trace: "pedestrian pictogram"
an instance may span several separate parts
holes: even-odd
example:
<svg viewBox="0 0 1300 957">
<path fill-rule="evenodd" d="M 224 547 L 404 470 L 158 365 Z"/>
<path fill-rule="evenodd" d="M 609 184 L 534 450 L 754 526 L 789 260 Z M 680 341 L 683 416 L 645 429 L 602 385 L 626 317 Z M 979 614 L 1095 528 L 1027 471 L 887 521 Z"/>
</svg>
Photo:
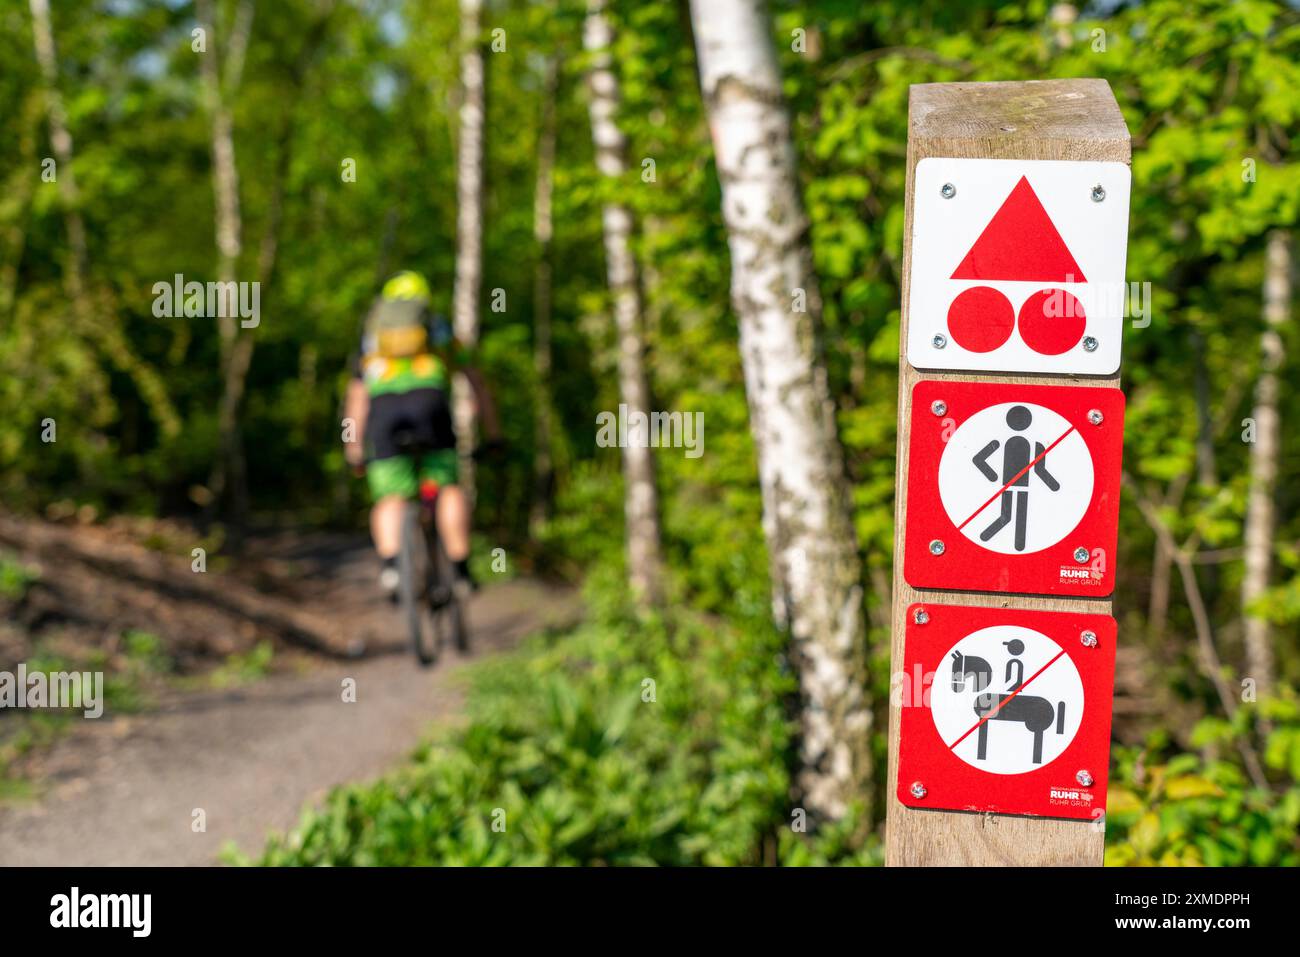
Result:
<svg viewBox="0 0 1300 957">
<path fill-rule="evenodd" d="M 1017 372 L 1111 374 L 1118 368 L 1127 288 L 1124 279 L 1130 171 L 1124 163 L 926 158 L 916 168 L 907 356 L 916 368 Z"/>
<path fill-rule="evenodd" d="M 915 385 L 909 454 L 904 577 L 914 587 L 1104 597 L 1113 590 L 1124 401 L 1119 389 L 928 381 Z"/>
<path fill-rule="evenodd" d="M 1086 500 L 1091 488 L 1091 462 L 1085 446 L 1065 420 L 1045 407 L 1015 403 L 1006 410 L 1005 421 L 1010 433 L 1003 439 L 993 438 L 971 459 L 971 463 L 993 484 L 1002 483 L 1000 488 L 959 526 L 960 531 L 991 508 L 999 511 L 993 521 L 978 533 L 979 542 L 988 543 L 1014 520 L 1013 549 L 1023 553 L 1028 545 L 1029 485 L 1034 479 L 1052 493 L 1062 492 L 1062 485 L 1047 469 L 1046 455 L 1068 439 L 1075 438 L 1074 448 L 1081 449 L 1073 476 L 1076 489 L 1072 498 L 1075 509 L 1058 509 L 1056 514 L 1070 515 Z M 1038 440 L 1031 442 L 1024 434 L 1034 423 L 1034 412 L 1037 412 L 1039 433 L 1043 435 L 1043 420 L 1051 420 L 1051 430 L 1066 427 L 1049 446 Z M 1059 541 L 1064 523 L 1048 519 L 1035 522 L 1035 528 Z M 966 484 L 960 478 L 950 481 L 948 499 L 961 501 Z M 988 458 L 1000 452 L 1001 470 L 990 467 Z M 968 421 L 968 434 L 980 435 L 979 424 Z M 955 452 L 948 461 L 958 463 L 960 446 L 949 446 Z M 1053 508 L 1049 501 L 1037 506 L 1036 510 Z M 992 408 L 994 418 L 1002 412 L 1002 406 Z M 941 474 L 941 495 L 945 489 Z"/>
<path fill-rule="evenodd" d="M 904 652 L 905 661 L 898 777 L 900 800 L 909 806 L 1078 818 L 1093 818 L 1105 805 L 1116 626 L 1110 616 L 928 604 L 918 604 L 909 609 Z"/>
</svg>

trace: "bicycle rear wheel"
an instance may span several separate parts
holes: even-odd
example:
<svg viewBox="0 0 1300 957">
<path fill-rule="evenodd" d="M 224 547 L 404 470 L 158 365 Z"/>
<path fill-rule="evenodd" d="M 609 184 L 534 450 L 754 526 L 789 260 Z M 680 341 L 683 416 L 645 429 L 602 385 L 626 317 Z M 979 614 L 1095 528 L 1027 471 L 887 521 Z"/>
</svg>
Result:
<svg viewBox="0 0 1300 957">
<path fill-rule="evenodd" d="M 421 520 L 421 508 L 418 503 L 410 502 L 404 509 L 399 557 L 399 602 L 402 619 L 406 622 L 410 639 L 417 658 L 422 665 L 429 666 L 437 662 L 442 642 L 442 630 L 429 617 L 432 574 L 428 542 Z"/>
</svg>

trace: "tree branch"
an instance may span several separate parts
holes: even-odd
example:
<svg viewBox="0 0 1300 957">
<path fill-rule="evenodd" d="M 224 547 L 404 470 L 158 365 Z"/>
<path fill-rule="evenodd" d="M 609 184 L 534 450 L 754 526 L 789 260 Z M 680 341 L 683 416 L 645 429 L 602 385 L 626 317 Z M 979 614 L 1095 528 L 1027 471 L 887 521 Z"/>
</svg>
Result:
<svg viewBox="0 0 1300 957">
<path fill-rule="evenodd" d="M 1140 513 L 1178 568 L 1193 618 L 1203 669 L 1213 684 L 1225 713 L 1229 719 L 1235 717 L 1238 707 L 1222 674 L 1222 664 L 1215 645 L 1211 622 L 1199 588 L 1190 552 L 1176 542 L 1157 509 L 1126 471 L 1122 481 L 1134 494 Z M 1258 757 L 1251 743 L 1243 739 L 1236 742 L 1251 780 L 1260 789 L 1269 790 L 1269 785 Z"/>
</svg>

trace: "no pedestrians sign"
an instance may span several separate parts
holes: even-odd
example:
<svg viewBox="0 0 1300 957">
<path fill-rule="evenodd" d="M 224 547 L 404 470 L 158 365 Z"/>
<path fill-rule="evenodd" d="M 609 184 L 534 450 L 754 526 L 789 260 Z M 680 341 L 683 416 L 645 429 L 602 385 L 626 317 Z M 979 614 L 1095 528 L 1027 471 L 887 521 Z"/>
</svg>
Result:
<svg viewBox="0 0 1300 957">
<path fill-rule="evenodd" d="M 1113 592 L 1120 489 L 1124 396 L 1118 389 L 925 380 L 914 386 L 910 435 L 904 578 L 914 588 L 1103 597 Z"/>
</svg>

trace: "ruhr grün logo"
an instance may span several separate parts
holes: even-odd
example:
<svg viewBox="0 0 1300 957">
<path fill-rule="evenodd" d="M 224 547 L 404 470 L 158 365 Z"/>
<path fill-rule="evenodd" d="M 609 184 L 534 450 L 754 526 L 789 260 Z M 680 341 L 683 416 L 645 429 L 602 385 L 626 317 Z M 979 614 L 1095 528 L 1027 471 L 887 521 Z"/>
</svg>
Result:
<svg viewBox="0 0 1300 957">
<path fill-rule="evenodd" d="M 1105 810 L 1116 628 L 1110 616 L 918 603 L 908 608 L 904 655 L 906 673 L 929 676 L 928 691 L 901 712 L 898 796 L 909 807 L 1019 814 L 1092 820 Z"/>
<path fill-rule="evenodd" d="M 915 588 L 1104 597 L 1113 591 L 1121 470 L 1124 398 L 1119 389 L 924 380 L 913 387 L 905 528 L 904 579 Z"/>
</svg>

